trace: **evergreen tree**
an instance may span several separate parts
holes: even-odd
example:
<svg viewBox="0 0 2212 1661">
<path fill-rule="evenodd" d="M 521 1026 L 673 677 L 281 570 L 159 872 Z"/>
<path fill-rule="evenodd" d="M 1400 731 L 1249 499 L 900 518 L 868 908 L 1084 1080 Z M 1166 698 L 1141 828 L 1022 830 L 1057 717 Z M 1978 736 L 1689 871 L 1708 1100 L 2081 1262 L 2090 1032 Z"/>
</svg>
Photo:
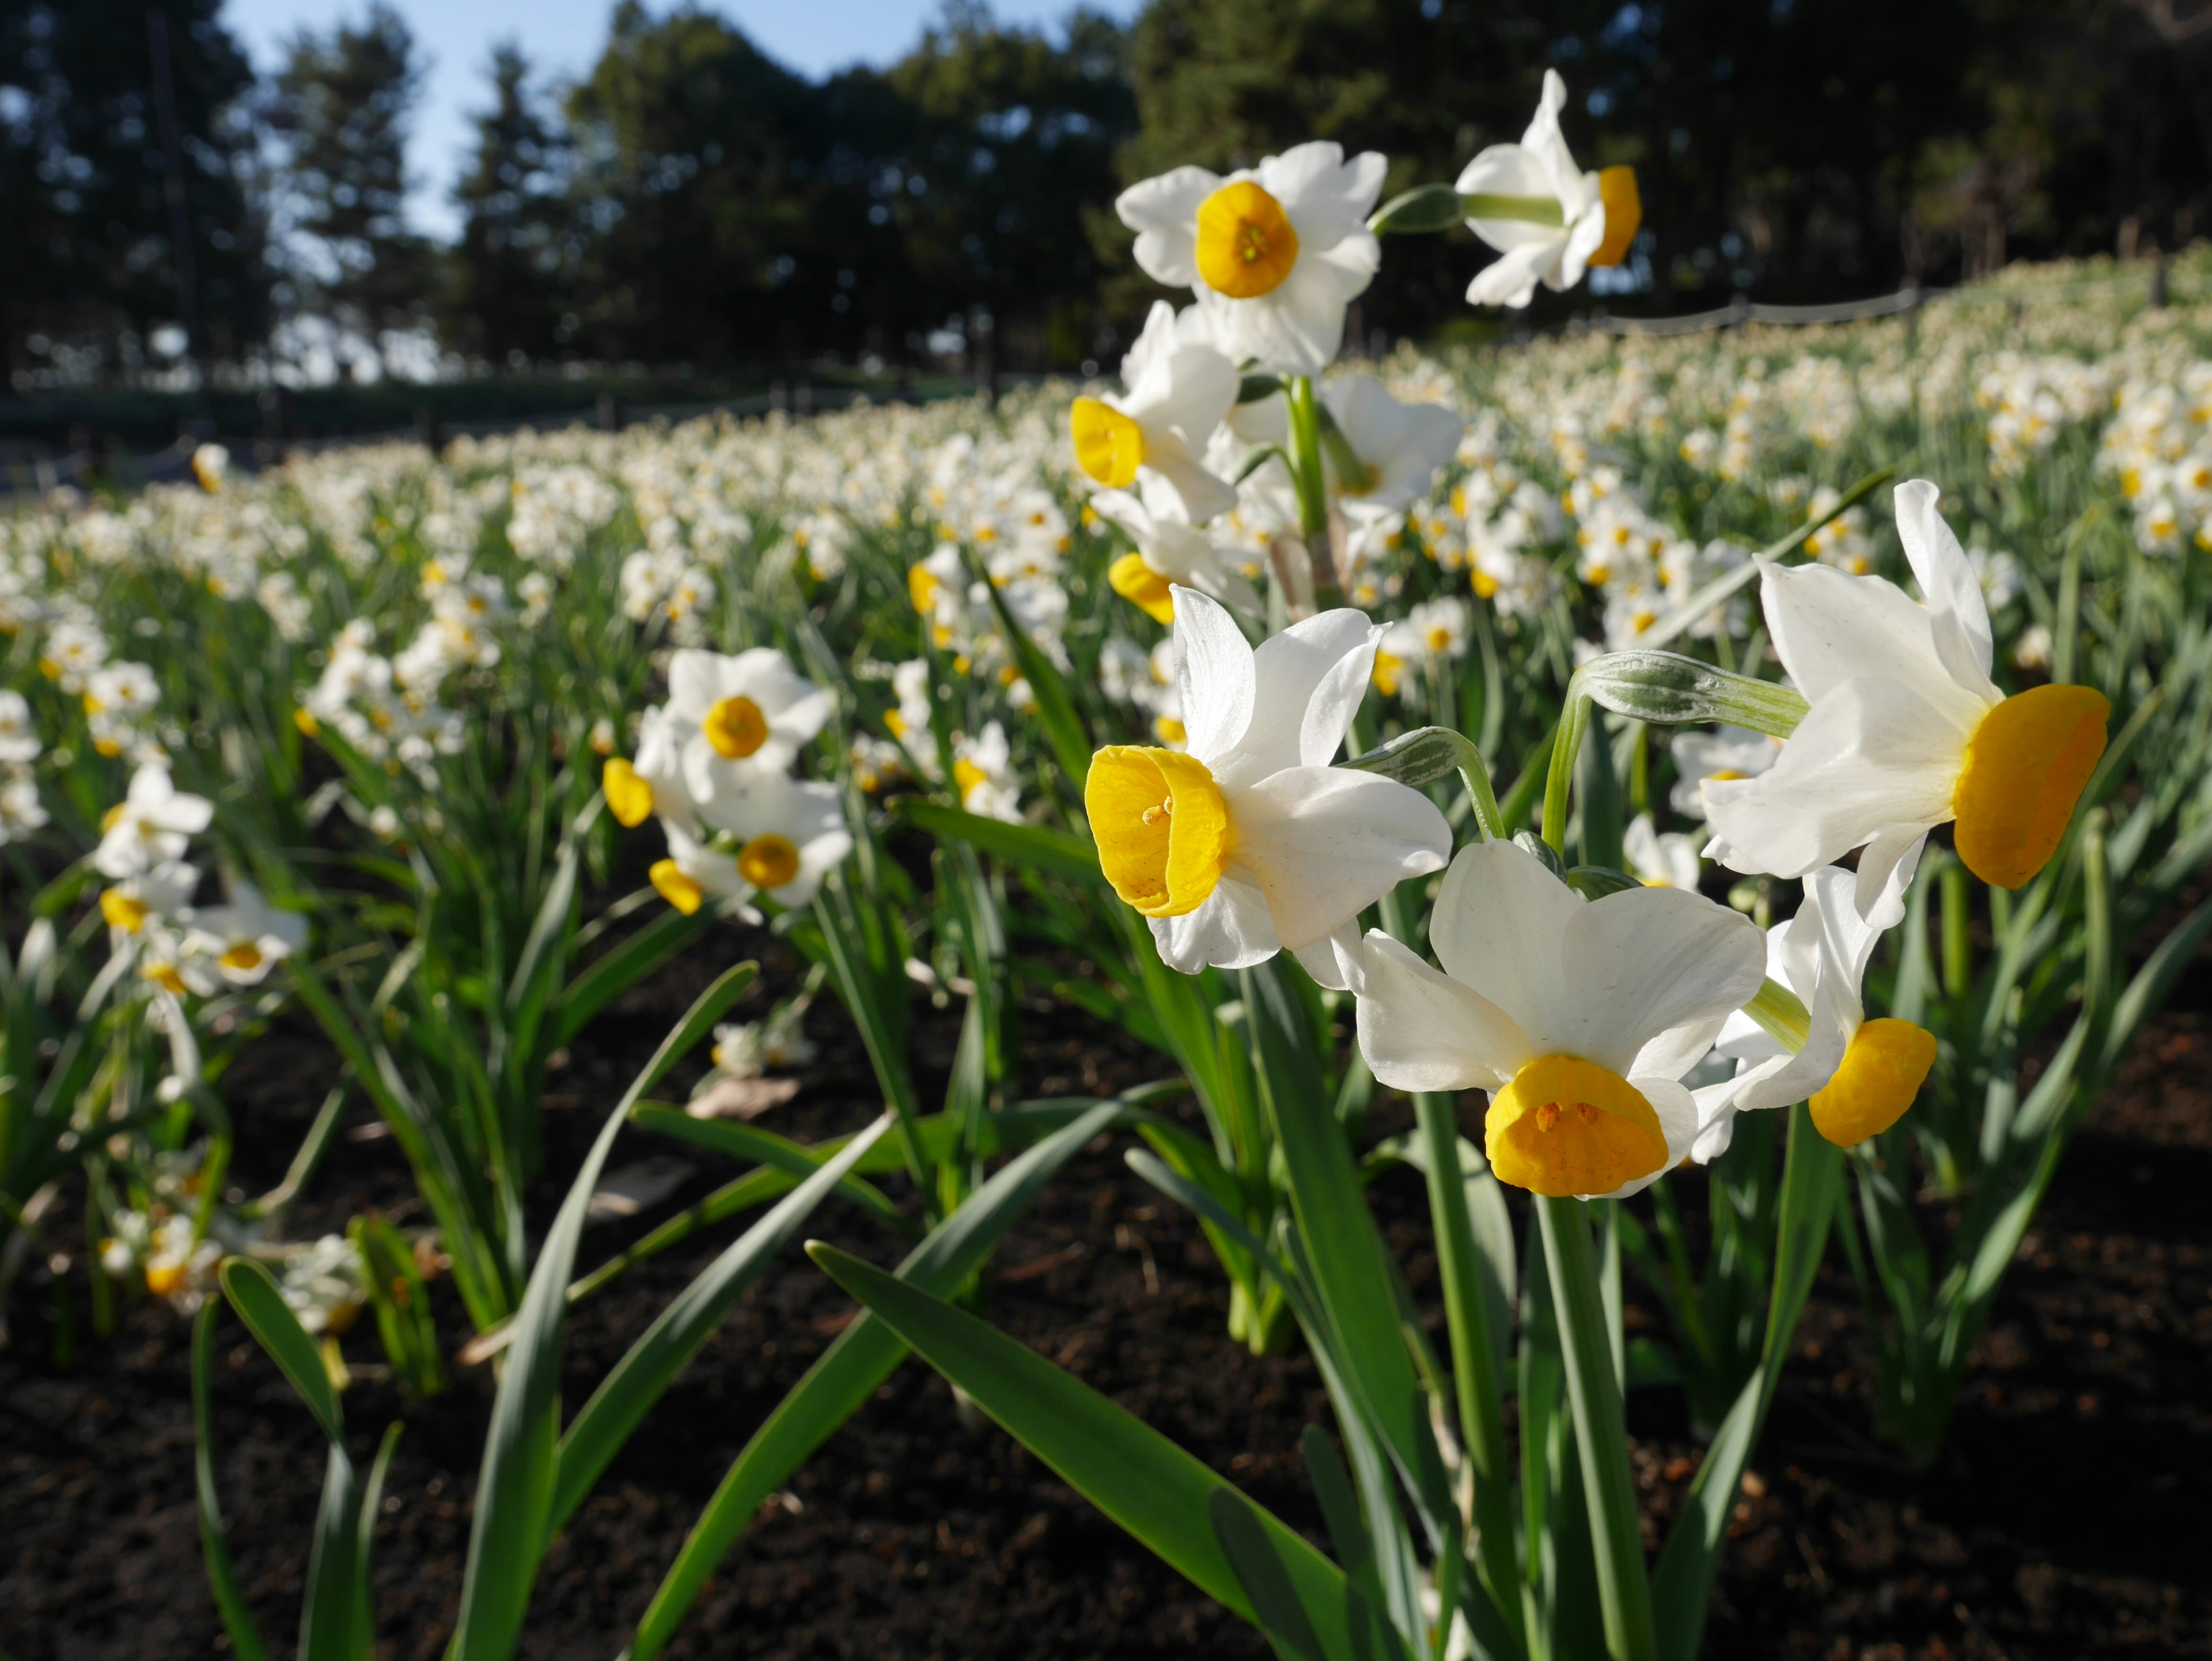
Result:
<svg viewBox="0 0 2212 1661">
<path fill-rule="evenodd" d="M 396 12 L 379 0 L 361 27 L 341 24 L 326 35 L 303 33 L 293 40 L 278 81 L 274 123 L 286 141 L 285 186 L 294 231 L 309 242 L 294 271 L 294 303 L 303 312 L 327 318 L 345 335 L 367 344 L 381 370 L 388 366 L 386 334 L 418 323 L 427 300 L 430 265 L 427 242 L 406 228 L 404 149 L 410 114 L 419 96 L 422 69 L 410 31 Z"/>
<path fill-rule="evenodd" d="M 490 69 L 494 104 L 477 117 L 473 162 L 453 190 L 453 200 L 464 212 L 461 235 L 450 257 L 440 321 L 447 341 L 497 369 L 550 360 L 563 344 L 562 319 L 568 306 L 570 240 L 565 204 L 566 143 L 530 82 L 528 64 L 519 46 L 510 43 L 495 47 Z"/>
<path fill-rule="evenodd" d="M 168 160 L 156 106 L 149 15 L 158 13 L 167 31 L 185 205 L 204 338 L 216 357 L 236 362 L 266 336 L 269 293 L 264 220 L 251 192 L 252 75 L 242 52 L 218 20 L 216 0 L 70 0 L 64 4 L 10 3 L 0 7 L 0 210 L 9 231 L 0 241 L 0 342 L 8 354 L 0 388 L 18 371 L 52 365 L 64 347 L 98 351 L 98 373 L 109 377 L 149 364 L 148 340 L 158 329 L 183 321 L 167 193 Z M 24 347 L 33 334 L 52 343 L 42 365 Z"/>
</svg>

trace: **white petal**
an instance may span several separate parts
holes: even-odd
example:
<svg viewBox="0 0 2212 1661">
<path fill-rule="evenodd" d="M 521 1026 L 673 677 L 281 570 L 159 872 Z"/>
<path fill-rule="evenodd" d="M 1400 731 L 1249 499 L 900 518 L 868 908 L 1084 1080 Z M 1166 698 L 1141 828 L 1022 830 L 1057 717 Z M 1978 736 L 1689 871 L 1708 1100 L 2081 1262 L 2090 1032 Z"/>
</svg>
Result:
<svg viewBox="0 0 2212 1661">
<path fill-rule="evenodd" d="M 1350 991 L 1357 997 L 1365 993 L 1364 948 L 1356 920 L 1350 920 L 1320 940 L 1294 950 L 1293 954 L 1317 984 L 1334 990 Z"/>
<path fill-rule="evenodd" d="M 1556 269 L 1566 249 L 1566 237 L 1560 232 L 1546 228 L 1546 240 L 1510 248 L 1496 261 L 1475 275 L 1466 293 L 1471 304 L 1524 308 L 1532 300 L 1536 282 Z"/>
<path fill-rule="evenodd" d="M 1531 855 L 1510 843 L 1489 841 L 1461 849 L 1446 875 L 1431 918 L 1431 947 L 1447 973 L 1504 1009 L 1525 1028 L 1567 996 L 1558 950 L 1569 919 L 1586 904 Z"/>
<path fill-rule="evenodd" d="M 1236 490 L 1194 460 L 1179 435 L 1169 434 L 1147 440 L 1142 484 L 1148 506 L 1154 499 L 1153 480 L 1165 484 L 1176 518 L 1195 526 L 1236 506 Z"/>
<path fill-rule="evenodd" d="M 1403 945 L 1377 930 L 1366 936 L 1366 991 L 1358 1002 L 1357 1025 L 1360 1050 L 1378 1081 L 1407 1092 L 1449 1092 L 1468 1088 L 1502 1089 L 1534 1053 L 1510 1016 L 1480 995 L 1425 964 Z"/>
<path fill-rule="evenodd" d="M 1967 733 L 1902 683 L 1873 678 L 1845 683 L 1814 704 L 1767 774 L 1743 781 L 1708 781 L 1704 788 L 1710 824 L 1726 845 L 1721 856 L 1731 869 L 1796 878 L 1830 863 L 1893 824 L 1930 825 L 1948 820 Z"/>
<path fill-rule="evenodd" d="M 1256 182 L 1279 201 L 1299 236 L 1301 253 L 1324 252 L 1346 239 L 1364 234 L 1364 222 L 1372 211 L 1387 173 L 1388 159 L 1376 151 L 1364 152 L 1346 161 L 1340 145 L 1328 140 L 1302 143 L 1263 161 L 1255 173 Z"/>
<path fill-rule="evenodd" d="M 1250 875 L 1266 895 L 1278 939 L 1295 950 L 1328 934 L 1407 879 L 1441 869 L 1450 849 L 1450 832 L 1442 815 L 1421 792 L 1376 775 L 1324 767 L 1285 769 L 1235 795 L 1231 802 L 1235 864 Z"/>
<path fill-rule="evenodd" d="M 1856 907 L 1868 927 L 1878 934 L 1902 922 L 1905 910 L 1905 895 L 1912 880 L 1927 838 L 1928 828 L 1909 822 L 1887 826 L 1875 835 L 1862 850 L 1853 883 Z"/>
<path fill-rule="evenodd" d="M 1765 972 L 1765 938 L 1747 917 L 1692 893 L 1656 887 L 1607 895 L 1568 917 L 1560 950 L 1567 997 L 1534 1020 L 1522 1019 L 1533 1040 L 1549 1050 L 1580 1056 L 1626 1076 L 1644 1047 L 1673 1028 L 1710 1022 L 1710 1028 L 1679 1070 L 1686 1071 L 1709 1048 L 1724 1018 L 1755 995 Z"/>
<path fill-rule="evenodd" d="M 690 724 L 702 720 L 707 711 L 722 695 L 719 654 L 702 650 L 688 648 L 678 650 L 671 659 L 668 673 L 670 690 L 669 711 Z"/>
<path fill-rule="evenodd" d="M 1255 654 L 1233 618 L 1218 602 L 1192 588 L 1178 587 L 1170 592 L 1176 616 L 1176 638 L 1181 656 L 1178 692 L 1188 753 L 1211 766 L 1240 741 L 1253 720 L 1256 681 Z"/>
<path fill-rule="evenodd" d="M 1127 188 L 1115 199 L 1115 211 L 1126 227 L 1138 233 L 1133 251 L 1138 265 L 1156 281 L 1174 287 L 1190 287 L 1198 282 L 1195 258 L 1196 213 L 1200 204 L 1220 186 L 1220 177 L 1203 168 L 1186 165 Z"/>
<path fill-rule="evenodd" d="M 1249 655 L 1255 676 L 1248 722 L 1234 737 L 1234 756 L 1222 755 L 1218 763 L 1198 748 L 1195 727 L 1192 728 L 1191 752 L 1208 761 L 1225 792 L 1233 792 L 1281 770 L 1305 764 L 1304 745 L 1309 710 L 1329 672 L 1347 655 L 1370 648 L 1375 629 L 1363 612 L 1342 607 L 1307 618 L 1271 637 Z M 1186 703 L 1185 724 L 1190 726 L 1189 706 Z"/>
<path fill-rule="evenodd" d="M 1925 480 L 1912 480 L 1896 486 L 1893 497 L 1902 547 L 1933 616 L 1933 638 L 1939 654 L 1958 684 L 1990 703 L 2001 696 L 1988 678 L 1993 657 L 1991 630 L 1984 593 L 1956 537 L 1938 511 L 1939 488 Z"/>
<path fill-rule="evenodd" d="M 1224 876 L 1205 903 L 1186 916 L 1149 920 L 1162 962 L 1187 974 L 1195 974 L 1206 967 L 1248 968 L 1273 957 L 1280 948 L 1264 896 L 1255 885 L 1231 876 Z"/>
<path fill-rule="evenodd" d="M 1299 760 L 1304 767 L 1325 768 L 1334 759 L 1371 680 L 1376 646 L 1384 631 L 1382 625 L 1370 625 L 1368 640 L 1338 660 L 1322 679 L 1310 700 L 1300 730 Z"/>
<path fill-rule="evenodd" d="M 1460 195 L 1489 195 L 1542 198 L 1555 197 L 1552 176 L 1542 160 L 1520 144 L 1496 144 L 1481 150 L 1463 169 L 1455 186 Z M 1500 252 L 1563 237 L 1562 228 L 1516 220 L 1476 218 L 1465 222 L 1486 242 Z"/>
<path fill-rule="evenodd" d="M 1845 681 L 1878 677 L 1899 681 L 1960 722 L 1978 720 L 1989 702 L 1960 687 L 1936 649 L 1929 612 L 1884 578 L 1853 576 L 1819 563 L 1787 568 L 1768 562 L 1762 563 L 1762 603 L 1778 654 L 1800 691 L 1814 703 Z"/>
</svg>

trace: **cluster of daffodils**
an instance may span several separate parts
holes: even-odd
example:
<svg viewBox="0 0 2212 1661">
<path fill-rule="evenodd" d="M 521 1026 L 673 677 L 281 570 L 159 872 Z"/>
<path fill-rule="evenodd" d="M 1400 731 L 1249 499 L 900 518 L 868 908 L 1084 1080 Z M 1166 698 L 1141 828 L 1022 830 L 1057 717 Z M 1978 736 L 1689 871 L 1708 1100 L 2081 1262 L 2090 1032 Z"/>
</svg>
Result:
<svg viewBox="0 0 2212 1661">
<path fill-rule="evenodd" d="M 134 962 L 141 977 L 175 997 L 210 996 L 226 989 L 258 986 L 277 964 L 305 946 L 307 921 L 297 913 L 271 907 L 250 881 L 230 879 L 227 903 L 208 907 L 193 904 L 203 873 L 186 859 L 191 838 L 209 827 L 213 812 L 207 800 L 177 790 L 166 767 L 147 764 L 133 773 L 126 796 L 103 817 L 101 841 L 88 858 L 92 868 L 107 880 L 98 898 L 116 958 Z"/>
<path fill-rule="evenodd" d="M 836 785 L 794 778 L 792 769 L 834 713 L 835 694 L 799 677 L 781 651 L 757 647 L 730 657 L 697 648 L 678 650 L 668 663 L 668 701 L 642 712 L 635 761 L 610 758 L 603 773 L 608 810 L 627 828 L 657 816 L 668 850 L 649 870 L 653 885 L 678 911 L 695 915 L 711 897 L 743 921 L 760 921 L 753 900 L 763 894 L 785 910 L 805 905 L 854 846 Z"/>
<path fill-rule="evenodd" d="M 2099 468 L 2116 479 L 2130 508 L 2136 543 L 2145 552 L 2170 556 L 2191 545 L 2212 552 L 2212 361 L 2164 364 L 2129 380 L 2118 392 L 2115 414 L 2103 437 L 2098 457 Z"/>
<path fill-rule="evenodd" d="M 1702 896 L 1698 843 L 1638 819 L 1627 837 L 1634 877 L 1589 898 L 1534 846 L 1488 839 L 1460 849 L 1426 796 L 1376 773 L 1332 766 L 1389 632 L 1354 610 L 1323 612 L 1251 647 L 1227 609 L 1192 587 L 1173 589 L 1186 742 L 1181 749 L 1109 745 L 1095 756 L 1084 799 L 1106 878 L 1150 923 L 1164 959 L 1181 970 L 1249 966 L 1287 949 L 1324 985 L 1353 994 L 1361 1050 L 1377 1079 L 1408 1092 L 1487 1091 L 1486 1153 L 1499 1178 L 1545 1195 L 1618 1197 L 1726 1147 L 1736 1114 L 1807 1101 L 1822 1134 L 1846 1146 L 1888 1129 L 1911 1105 L 1935 1058 L 1935 1038 L 1909 1022 L 1866 1019 L 1860 984 L 1876 940 L 1905 916 L 1904 895 L 1930 830 L 1949 823 L 1960 858 L 1985 882 L 2016 889 L 2050 861 L 2105 745 L 2107 704 L 2094 689 L 2050 684 L 2006 697 L 1993 685 L 1990 618 L 1976 569 L 1937 510 L 1936 488 L 1917 480 L 1896 489 L 1897 527 L 1921 594 L 1816 562 L 1761 571 L 1763 616 L 1783 666 L 1809 707 L 1786 740 L 1731 728 L 1679 735 L 1675 807 L 1709 822 L 1710 854 L 1735 871 L 1804 881 L 1796 915 L 1764 938 L 1747 916 Z M 1379 929 L 1359 937 L 1358 915 L 1403 880 L 1447 867 L 1426 929 L 1436 964 Z"/>
</svg>

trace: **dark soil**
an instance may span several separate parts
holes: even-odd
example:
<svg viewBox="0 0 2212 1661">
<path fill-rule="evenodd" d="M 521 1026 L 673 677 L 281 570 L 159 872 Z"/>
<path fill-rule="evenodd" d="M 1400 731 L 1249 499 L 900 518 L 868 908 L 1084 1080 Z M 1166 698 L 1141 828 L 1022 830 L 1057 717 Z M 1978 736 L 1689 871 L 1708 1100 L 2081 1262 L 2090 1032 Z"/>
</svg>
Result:
<svg viewBox="0 0 2212 1661">
<path fill-rule="evenodd" d="M 2212 1473 L 2212 1018 L 2186 1010 L 2160 1019 L 2073 1148 L 2007 1282 L 1946 1451 L 1933 1470 L 1912 1471 L 1869 1436 L 1869 1348 L 1840 1261 L 1817 1288 L 1739 1518 L 1708 1633 L 1713 1658 L 2182 1657 L 2212 1656 L 2212 1586 L 2199 1508 Z M 911 1362 L 769 1505 L 696 1607 L 674 1654 L 782 1657 L 1264 1657 L 1265 1643 L 1123 1536 L 994 1427 L 964 1428 L 943 1381 Z M 227 1650 L 201 1565 L 193 1497 L 187 1323 L 143 1300 L 62 1369 L 52 1363 L 48 1291 L 22 1287 L 12 1311 L 15 1347 L 0 1354 L 0 1649 L 15 1661 L 180 1657 Z M 1328 1421 L 1325 1396 L 1304 1355 L 1255 1360 L 1224 1336 L 1225 1287 L 1197 1229 L 1101 1139 L 1009 1234 L 985 1286 L 990 1317 L 1245 1486 L 1299 1528 L 1319 1530 L 1295 1445 L 1304 1424 Z M 546 1558 L 523 1653 L 602 1660 L 618 1652 L 702 1506 L 753 1427 L 841 1328 L 850 1305 L 796 1256 L 757 1286 L 617 1460 Z M 406 1421 L 376 1537 L 377 1661 L 433 1661 L 450 1637 L 491 1384 L 487 1368 L 465 1369 L 434 1402 L 405 1402 L 378 1376 L 365 1328 L 346 1343 L 360 1374 L 345 1402 L 357 1459 L 393 1417 Z M 218 1474 L 240 1581 L 277 1653 L 292 1641 L 322 1464 L 320 1433 L 241 1327 L 225 1317 L 215 1393 Z M 550 1084 L 547 1165 L 564 1178 L 627 1079 L 716 964 L 682 961 L 604 1021 Z M 300 1025 L 254 1046 L 225 1087 L 241 1128 L 241 1186 L 274 1181 L 328 1083 L 333 1064 L 316 1034 Z M 671 1295 L 732 1236 L 728 1225 L 619 1281 L 572 1323 L 567 1399 L 575 1404 Z M 1022 1094 L 1090 1094 L 1166 1073 L 1158 1056 L 1064 1013 L 1032 1018 Z M 414 1205 L 406 1169 L 388 1140 L 343 1141 L 291 1220 L 295 1235 L 330 1231 L 369 1205 L 404 1214 Z M 870 1079 L 826 1000 L 810 1023 L 824 1051 L 799 1097 L 763 1123 L 802 1137 L 853 1129 L 873 1113 Z M 1696 1450 L 1674 1393 L 1644 1391 L 1631 1405 L 1654 1521 L 1671 1514 Z M 1419 1295 L 1435 1293 L 1417 1181 L 1401 1172 L 1377 1183 L 1375 1200 Z M 882 1262 L 900 1253 L 890 1234 L 833 1206 L 811 1230 Z M 951 1017 L 924 1023 L 915 1041 L 926 1089 L 944 1075 L 955 1032 Z M 582 1261 L 595 1263 L 652 1219 L 592 1229 Z M 731 1174 L 704 1154 L 678 1204 Z M 641 1135 L 617 1148 L 616 1164 L 669 1151 Z M 532 1217 L 550 1215 L 558 1183 L 533 1195 Z M 449 1351 L 467 1335 L 447 1293 Z M 791 984 L 771 945 L 769 983 Z"/>
</svg>

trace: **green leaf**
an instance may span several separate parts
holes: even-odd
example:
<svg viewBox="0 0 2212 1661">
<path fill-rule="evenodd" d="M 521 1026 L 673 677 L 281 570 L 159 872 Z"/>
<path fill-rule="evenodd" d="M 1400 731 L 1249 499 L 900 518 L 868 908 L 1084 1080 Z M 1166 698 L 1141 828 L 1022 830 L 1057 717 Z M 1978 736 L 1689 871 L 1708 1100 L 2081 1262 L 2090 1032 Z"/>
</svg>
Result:
<svg viewBox="0 0 2212 1661">
<path fill-rule="evenodd" d="M 872 1266 L 818 1242 L 807 1248 L 814 1260 L 988 1415 L 1127 1531 L 1216 1601 L 1319 1660 L 1342 1656 L 1404 1657 L 1398 1638 L 1340 1571 L 1279 1519 L 1255 1506 L 1210 1469 L 1098 1393 L 988 1324 Z M 1261 1593 L 1257 1606 L 1248 1587 L 1248 1575 Z M 1231 1510 L 1216 1510 L 1224 1494 Z"/>
<path fill-rule="evenodd" d="M 1825 514 L 1813 519 L 1763 550 L 1754 558 L 1701 587 L 1641 636 L 1644 648 L 1662 648 L 1682 635 L 1708 613 L 1758 579 L 1763 562 L 1779 560 L 1799 548 L 1810 537 L 1897 475 L 1894 465 L 1875 469 L 1851 485 Z"/>
<path fill-rule="evenodd" d="M 1086 840 L 1041 825 L 1011 824 L 917 798 L 901 798 L 890 805 L 898 817 L 939 839 L 965 842 L 982 852 L 1019 866 L 1049 872 L 1055 875 L 1103 885 L 1104 881 L 1095 845 Z"/>
<path fill-rule="evenodd" d="M 283 1296 L 275 1278 L 264 1266 L 246 1257 L 226 1258 L 219 1271 L 219 1280 L 231 1305 L 308 1407 L 328 1439 L 342 1448 L 344 1435 L 341 1407 L 319 1349 Z"/>
<path fill-rule="evenodd" d="M 360 1483 L 341 1440 L 334 1439 L 328 1445 L 326 1474 L 313 1534 L 301 1618 L 299 1654 L 301 1661 L 350 1661 L 366 1651 L 365 1614 L 358 1602 L 362 1576 L 359 1561 Z"/>
<path fill-rule="evenodd" d="M 842 1153 L 827 1146 L 816 1149 L 769 1131 L 739 1123 L 693 1117 L 681 1110 L 658 1104 L 641 1104 L 630 1115 L 637 1127 L 778 1169 L 803 1182 L 827 1164 L 842 1160 Z M 836 1186 L 845 1197 L 887 1220 L 899 1217 L 897 1208 L 881 1190 L 856 1176 L 846 1175 Z M 875 1148 L 878 1139 L 872 1126 L 855 1161 Z M 877 1169 L 900 1169 L 896 1150 L 885 1149 L 892 1154 L 890 1162 L 877 1161 Z M 924 1140 L 950 1144 L 952 1138 L 942 1135 Z M 849 1172 L 855 1167 L 849 1162 L 841 1168 Z M 953 1129 L 941 1124 L 932 1128 Z"/>
<path fill-rule="evenodd" d="M 627 1652 L 629 1661 L 647 1661 L 664 1648 L 709 1576 L 766 1500 L 895 1370 L 905 1355 L 905 1345 L 881 1322 L 865 1311 L 836 1340 L 771 1413 L 733 1462 L 660 1585 Z M 1001 1237 L 1062 1165 L 1094 1137 L 1110 1129 L 1130 1110 L 1117 1100 L 1103 1103 L 1001 1168 L 933 1231 L 901 1265 L 899 1277 L 927 1292 L 948 1296 L 966 1282 Z"/>
<path fill-rule="evenodd" d="M 192 1407 L 195 1429 L 194 1469 L 198 1519 L 204 1560 L 220 1617 L 238 1661 L 267 1661 L 268 1652 L 237 1581 L 228 1549 L 215 1476 L 210 1383 L 212 1366 L 214 1325 L 223 1303 L 211 1299 L 204 1301 L 194 1321 L 191 1360 Z"/>
<path fill-rule="evenodd" d="M 547 1530 L 557 1531 L 647 1413 L 710 1336 L 735 1303 L 769 1266 L 823 1198 L 841 1183 L 893 1122 L 887 1114 L 851 1140 L 836 1157 L 826 1161 L 685 1287 L 623 1356 L 570 1424 L 558 1445 L 556 1489 Z"/>
<path fill-rule="evenodd" d="M 1489 193 L 1455 194 L 1460 216 L 1466 219 L 1505 220 L 1555 228 L 1565 224 L 1564 210 L 1558 198 L 1549 196 L 1524 196 Z"/>
<path fill-rule="evenodd" d="M 546 1236 L 524 1296 L 494 1408 L 478 1485 L 452 1661 L 506 1661 L 518 1635 L 544 1543 L 555 1479 L 560 1383 L 569 1280 L 590 1198 L 617 1135 L 627 1124 L 629 1108 L 707 1033 L 756 977 L 755 964 L 736 964 L 707 989 L 631 1084 L 597 1137 Z"/>
<path fill-rule="evenodd" d="M 1237 399 L 1238 405 L 1257 403 L 1284 392 L 1284 382 L 1279 376 L 1270 374 L 1247 374 L 1242 377 Z"/>
<path fill-rule="evenodd" d="M 565 1046 L 608 1004 L 706 933 L 716 919 L 715 909 L 703 907 L 691 916 L 669 909 L 577 973 L 562 991 L 556 1009 L 550 1047 Z"/>
</svg>

